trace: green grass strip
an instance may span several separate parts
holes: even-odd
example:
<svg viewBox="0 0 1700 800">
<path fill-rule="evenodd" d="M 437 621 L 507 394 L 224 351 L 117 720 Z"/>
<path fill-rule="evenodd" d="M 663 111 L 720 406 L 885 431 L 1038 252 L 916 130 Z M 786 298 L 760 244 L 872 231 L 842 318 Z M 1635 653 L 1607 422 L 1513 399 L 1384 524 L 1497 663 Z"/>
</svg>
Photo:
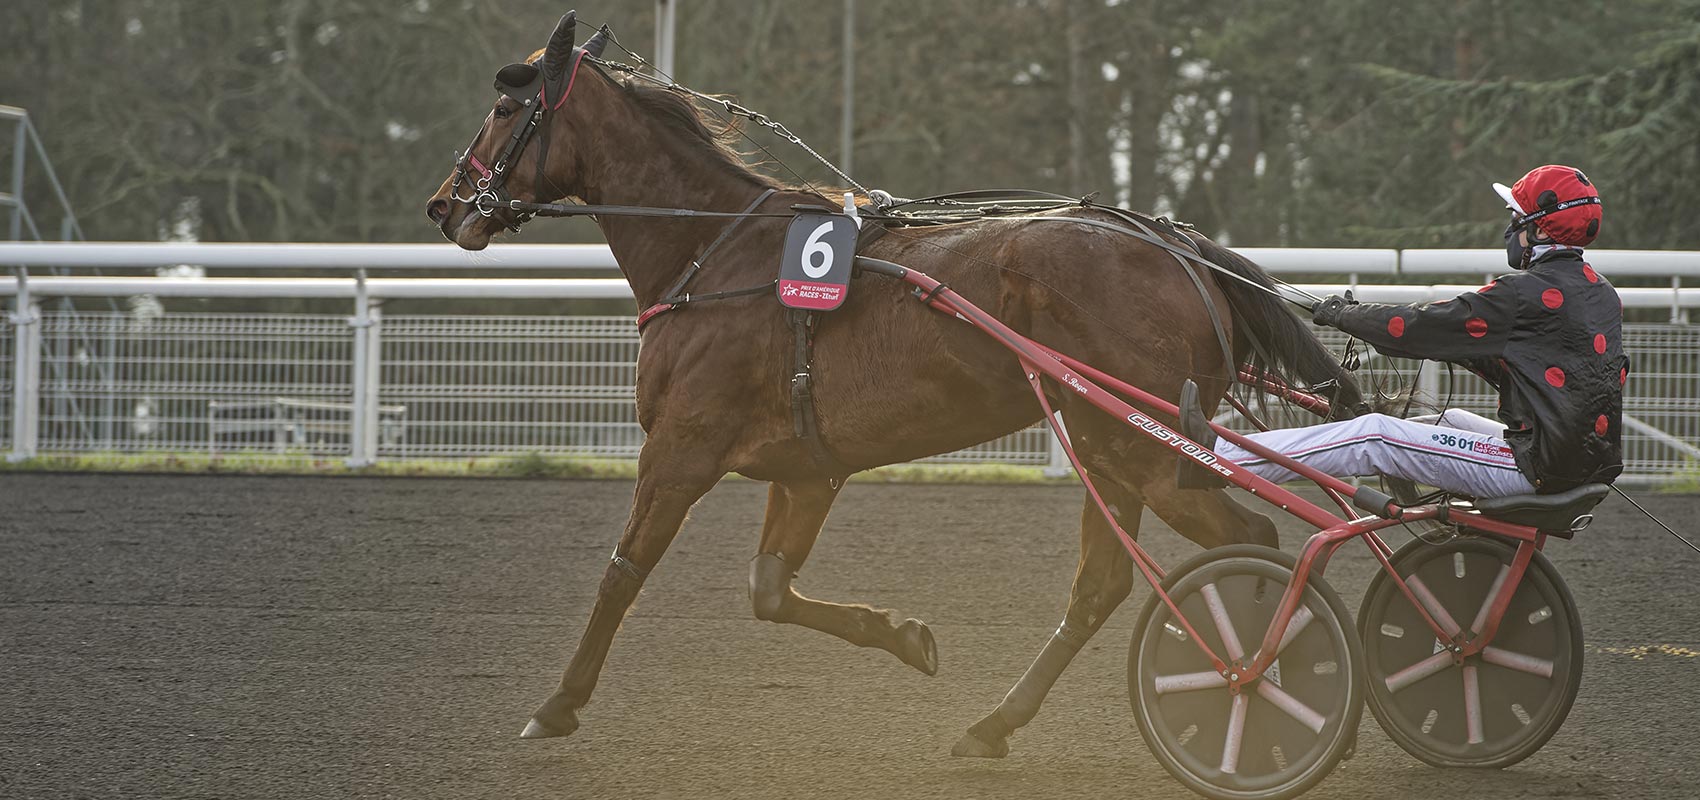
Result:
<svg viewBox="0 0 1700 800">
<path fill-rule="evenodd" d="M 20 472 L 287 475 L 586 479 L 635 480 L 637 473 L 636 460 L 550 455 L 531 453 L 507 456 L 389 460 L 364 468 L 349 468 L 340 457 L 320 457 L 302 453 L 280 454 L 265 452 L 228 453 L 164 452 L 137 453 L 91 452 L 70 454 L 47 454 L 19 462 L 0 462 L 0 472 Z M 1065 484 L 1074 482 L 1072 475 L 1048 478 L 1040 467 L 997 464 L 897 464 L 878 468 L 853 475 L 852 482 L 978 484 Z"/>
</svg>

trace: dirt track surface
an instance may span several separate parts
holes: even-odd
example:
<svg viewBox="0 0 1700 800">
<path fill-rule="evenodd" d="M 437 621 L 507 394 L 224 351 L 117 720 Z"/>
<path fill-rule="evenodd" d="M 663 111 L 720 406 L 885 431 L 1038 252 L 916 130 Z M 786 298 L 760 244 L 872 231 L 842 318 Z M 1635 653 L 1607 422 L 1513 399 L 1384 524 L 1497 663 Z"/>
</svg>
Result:
<svg viewBox="0 0 1700 800">
<path fill-rule="evenodd" d="M 579 636 L 632 491 L 624 482 L 574 482 L 0 475 L 0 798 L 461 798 L 506 797 L 874 798 L 1191 797 L 1148 756 L 1126 704 L 1125 659 L 1142 587 L 1060 680 L 1041 716 L 1011 740 L 1012 754 L 999 762 L 953 759 L 948 750 L 964 728 L 995 705 L 1060 619 L 1076 556 L 1077 488 L 851 485 L 797 585 L 811 597 L 872 603 L 929 621 L 940 641 L 941 673 L 929 679 L 881 652 L 857 649 L 820 633 L 753 620 L 746 588 L 766 487 L 729 481 L 702 501 L 625 624 L 579 732 L 569 739 L 528 742 L 516 738 L 531 709 L 549 693 Z M 1542 752 L 1507 772 L 1432 770 L 1399 751 L 1365 713 L 1359 752 L 1309 797 L 1359 799 L 1433 796 L 1694 798 L 1700 795 L 1700 658 L 1658 651 L 1659 644 L 1700 651 L 1699 556 L 1683 550 L 1618 499 L 1607 501 L 1593 530 L 1548 550 L 1577 595 L 1588 637 L 1583 693 L 1566 726 Z M 1355 609 L 1373 563 L 1355 545 L 1330 568 L 1330 578 Z M 1165 564 L 1177 564 L 1196 549 L 1147 515 L 1143 539 Z M 1700 518 L 1700 498 L 1655 496 L 1649 507 L 1686 528 Z M 1294 551 L 1304 532 L 1283 522 L 1283 546 Z"/>
</svg>

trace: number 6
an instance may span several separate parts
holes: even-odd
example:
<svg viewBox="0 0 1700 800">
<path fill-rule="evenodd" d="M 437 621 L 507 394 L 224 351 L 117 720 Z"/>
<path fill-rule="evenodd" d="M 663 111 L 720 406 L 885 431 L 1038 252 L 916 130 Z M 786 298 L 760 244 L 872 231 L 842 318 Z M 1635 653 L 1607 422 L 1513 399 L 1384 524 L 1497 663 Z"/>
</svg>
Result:
<svg viewBox="0 0 1700 800">
<path fill-rule="evenodd" d="M 821 237 L 833 229 L 833 220 L 827 220 L 815 229 L 806 240 L 801 256 L 801 265 L 804 272 L 810 278 L 819 279 L 827 274 L 833 266 L 834 255 L 831 247 L 828 243 L 821 241 Z M 814 257 L 818 254 L 821 258 L 819 265 L 814 264 Z"/>
</svg>

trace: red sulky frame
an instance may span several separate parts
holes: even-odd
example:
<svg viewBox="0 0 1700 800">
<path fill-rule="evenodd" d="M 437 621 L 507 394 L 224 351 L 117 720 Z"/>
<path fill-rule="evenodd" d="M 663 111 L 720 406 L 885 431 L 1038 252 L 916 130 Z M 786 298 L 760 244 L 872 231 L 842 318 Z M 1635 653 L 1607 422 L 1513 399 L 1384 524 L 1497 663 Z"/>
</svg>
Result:
<svg viewBox="0 0 1700 800">
<path fill-rule="evenodd" d="M 1446 649 L 1388 678 L 1390 682 L 1414 682 L 1480 653 L 1483 659 L 1515 668 L 1521 656 L 1491 648 L 1491 642 L 1535 551 L 1544 548 L 1546 535 L 1536 529 L 1489 518 L 1477 512 L 1441 504 L 1405 507 L 1375 488 L 1353 485 L 1300 463 L 1213 422 L 1210 426 L 1220 437 L 1318 484 L 1339 506 L 1344 515 L 1336 515 L 1220 457 L 1149 415 L 1155 413 L 1178 419 L 1178 406 L 1019 334 L 929 275 L 892 263 L 858 255 L 856 265 L 863 270 L 893 277 L 914 287 L 914 295 L 929 308 L 952 315 L 988 334 L 1016 355 L 1049 422 L 1088 492 L 1150 585 L 1234 693 L 1264 673 L 1290 639 L 1303 589 L 1313 572 L 1320 577 L 1331 554 L 1347 541 L 1361 538 Z M 1162 587 L 1163 569 L 1115 520 L 1077 457 L 1043 390 L 1045 377 L 1078 394 L 1080 398 L 1174 449 L 1179 457 L 1192 458 L 1231 483 L 1320 529 L 1306 541 L 1272 623 L 1249 661 L 1240 653 L 1230 653 L 1227 662 L 1210 648 Z M 1402 579 L 1389 561 L 1393 550 L 1376 532 L 1393 525 L 1438 519 L 1466 528 L 1515 540 L 1518 544 L 1512 563 L 1499 572 L 1487 602 L 1467 629 L 1454 620 L 1417 576 Z M 1272 377 L 1247 370 L 1240 377 L 1270 394 L 1284 398 L 1323 416 L 1330 411 L 1327 400 L 1288 386 Z M 1351 519 L 1352 506 L 1371 515 Z M 1128 397 L 1150 412 L 1128 403 L 1116 394 Z"/>
</svg>

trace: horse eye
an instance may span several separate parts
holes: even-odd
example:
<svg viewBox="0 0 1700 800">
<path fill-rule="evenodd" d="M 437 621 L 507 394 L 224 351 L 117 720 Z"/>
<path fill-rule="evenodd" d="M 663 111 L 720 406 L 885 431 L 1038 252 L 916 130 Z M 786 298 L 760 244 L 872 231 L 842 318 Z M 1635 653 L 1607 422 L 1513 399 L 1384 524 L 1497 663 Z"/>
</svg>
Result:
<svg viewBox="0 0 1700 800">
<path fill-rule="evenodd" d="M 495 108 L 494 112 L 495 118 L 505 118 L 511 115 L 511 111 L 504 104 L 499 102 Z"/>
</svg>

